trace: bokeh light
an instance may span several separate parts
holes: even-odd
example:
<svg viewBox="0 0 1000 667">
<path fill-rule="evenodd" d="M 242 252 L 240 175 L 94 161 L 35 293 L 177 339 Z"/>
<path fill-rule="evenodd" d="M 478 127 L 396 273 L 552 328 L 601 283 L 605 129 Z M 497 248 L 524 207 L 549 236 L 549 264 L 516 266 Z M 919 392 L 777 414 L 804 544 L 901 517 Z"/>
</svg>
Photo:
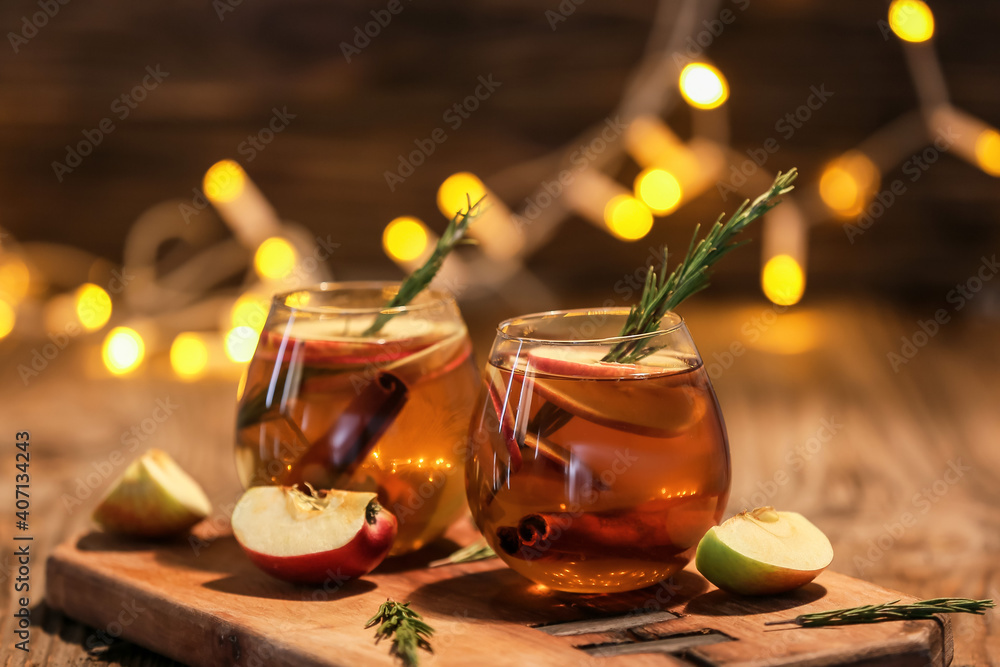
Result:
<svg viewBox="0 0 1000 667">
<path fill-rule="evenodd" d="M 677 179 L 668 171 L 658 168 L 650 168 L 641 172 L 635 181 L 634 190 L 637 197 L 649 208 L 658 215 L 665 215 L 675 210 L 681 202 L 682 194 L 682 189 Z"/>
<path fill-rule="evenodd" d="M 231 360 L 238 363 L 244 363 L 249 362 L 252 358 L 255 350 L 258 337 L 258 333 L 253 329 L 247 326 L 238 326 L 233 328 L 227 333 L 225 341 L 225 352 L 227 357 Z"/>
<path fill-rule="evenodd" d="M 88 331 L 94 331 L 104 326 L 110 318 L 112 313 L 112 302 L 108 293 L 100 286 L 90 283 L 85 283 L 75 292 L 75 310 L 77 318 L 83 327 Z"/>
<path fill-rule="evenodd" d="M 241 195 L 245 187 L 246 175 L 242 167 L 233 160 L 223 160 L 212 165 L 206 173 L 203 180 L 203 190 L 208 199 L 214 203 L 225 203 L 234 200 Z"/>
<path fill-rule="evenodd" d="M 145 355 L 145 344 L 139 333 L 133 329 L 126 327 L 116 327 L 109 332 L 104 341 L 102 349 L 102 359 L 108 370 L 117 375 L 129 373 L 140 365 Z"/>
<path fill-rule="evenodd" d="M 186 379 L 198 377 L 205 371 L 208 363 L 209 353 L 204 334 L 185 332 L 176 336 L 171 346 L 169 354 L 171 366 L 179 376 Z"/>
<path fill-rule="evenodd" d="M 605 223 L 610 231 L 618 238 L 631 241 L 643 238 L 653 227 L 653 217 L 649 208 L 640 201 L 628 194 L 622 194 L 614 197 L 607 203 L 604 212 Z"/>
<path fill-rule="evenodd" d="M 766 262 L 761 275 L 761 283 L 765 296 L 772 302 L 778 305 L 787 306 L 793 305 L 799 302 L 804 292 L 805 284 L 805 275 L 799 263 L 793 258 L 785 253 L 771 258 Z"/>
<path fill-rule="evenodd" d="M 28 292 L 30 279 L 30 272 L 26 264 L 20 256 L 12 253 L 1 253 L 0 258 L 0 292 L 6 299 L 15 304 L 21 301 Z"/>
<path fill-rule="evenodd" d="M 247 326 L 259 333 L 263 330 L 269 310 L 270 300 L 263 294 L 248 292 L 240 296 L 233 305 L 230 314 L 230 321 L 231 327 Z"/>
<path fill-rule="evenodd" d="M 16 314 L 14 308 L 5 300 L 0 297 L 0 339 L 5 338 L 13 329 L 16 322 Z"/>
<path fill-rule="evenodd" d="M 254 267 L 259 276 L 263 279 L 276 280 L 288 276 L 293 270 L 298 258 L 298 254 L 295 248 L 288 240 L 280 237 L 271 237 L 261 243 L 254 255 Z"/>
<path fill-rule="evenodd" d="M 438 189 L 437 202 L 439 209 L 443 215 L 449 219 L 453 218 L 458 211 L 465 210 L 469 205 L 469 200 L 473 205 L 486 194 L 485 186 L 479 178 L 468 172 L 459 172 L 448 177 Z"/>
<path fill-rule="evenodd" d="M 877 191 L 880 183 L 880 175 L 876 166 L 865 154 L 858 151 L 850 151 L 830 162 L 825 168 L 820 179 L 820 195 L 825 204 L 836 214 L 845 218 L 855 217 L 861 214 Z"/>
<path fill-rule="evenodd" d="M 991 175 L 996 176 L 1000 176 L 1000 132 L 994 129 L 990 128 L 981 132 L 976 141 L 975 146 L 975 155 L 977 163 L 982 170 Z"/>
<path fill-rule="evenodd" d="M 690 105 L 702 109 L 711 109 L 720 106 L 729 98 L 729 87 L 725 78 L 719 70 L 713 66 L 703 63 L 690 63 L 683 68 L 680 74 L 679 83 L 681 94 Z"/>
<path fill-rule="evenodd" d="M 933 14 L 927 4 L 920 0 L 893 0 L 888 11 L 889 25 L 893 32 L 900 38 L 906 41 L 917 43 L 926 41 L 933 36 L 935 27 Z"/>
<path fill-rule="evenodd" d="M 429 238 L 427 231 L 423 223 L 416 218 L 403 216 L 396 218 L 389 223 L 384 230 L 382 240 L 384 249 L 387 255 L 396 261 L 409 261 L 417 259 L 423 255 L 428 246 Z"/>
</svg>

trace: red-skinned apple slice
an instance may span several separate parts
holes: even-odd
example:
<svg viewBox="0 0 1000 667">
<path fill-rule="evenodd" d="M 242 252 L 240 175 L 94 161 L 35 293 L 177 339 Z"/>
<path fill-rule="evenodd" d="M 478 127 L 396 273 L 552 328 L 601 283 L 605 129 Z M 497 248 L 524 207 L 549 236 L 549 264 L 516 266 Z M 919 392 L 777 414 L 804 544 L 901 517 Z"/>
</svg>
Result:
<svg viewBox="0 0 1000 667">
<path fill-rule="evenodd" d="M 528 372 L 533 379 L 535 391 L 562 409 L 585 419 L 611 428 L 653 437 L 674 437 L 703 416 L 707 408 L 701 389 L 691 386 L 698 378 L 692 374 L 692 367 L 685 359 L 664 353 L 651 355 L 641 364 L 621 364 L 601 361 L 604 350 L 596 347 L 540 347 L 528 352 Z M 650 382 L 656 382 L 661 391 L 654 391 Z"/>
<path fill-rule="evenodd" d="M 342 366 L 370 364 L 384 365 L 399 361 L 439 341 L 454 335 L 455 324 L 397 319 L 389 320 L 377 337 L 363 337 L 362 333 L 370 322 L 359 318 L 342 318 L 338 320 L 302 320 L 290 323 L 282 330 L 267 330 L 262 335 L 260 356 L 276 360 L 280 354 L 283 361 L 290 361 L 294 355 L 299 362 L 314 365 Z"/>
<path fill-rule="evenodd" d="M 234 535 L 252 562 L 265 572 L 277 578 L 294 583 L 321 584 L 333 577 L 347 579 L 365 575 L 382 562 L 392 546 L 398 527 L 396 518 L 378 504 L 375 493 L 332 490 L 303 493 L 292 487 L 269 487 L 252 487 L 241 497 L 234 510 L 231 521 Z"/>
</svg>

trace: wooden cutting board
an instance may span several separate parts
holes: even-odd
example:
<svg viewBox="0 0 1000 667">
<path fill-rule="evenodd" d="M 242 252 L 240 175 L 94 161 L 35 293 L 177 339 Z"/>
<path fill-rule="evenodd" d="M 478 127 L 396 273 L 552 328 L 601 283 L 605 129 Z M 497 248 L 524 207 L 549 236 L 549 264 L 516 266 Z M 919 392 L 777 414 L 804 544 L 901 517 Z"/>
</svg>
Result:
<svg viewBox="0 0 1000 667">
<path fill-rule="evenodd" d="M 426 569 L 426 563 L 456 548 L 456 542 L 444 540 L 416 555 L 383 563 L 378 573 L 339 587 L 301 588 L 272 579 L 253 568 L 231 536 L 202 534 L 196 549 L 186 541 L 149 545 L 93 532 L 61 545 L 47 562 L 47 600 L 50 605 L 91 626 L 194 666 L 239 665 L 248 667 L 394 665 L 386 643 L 377 646 L 363 624 L 386 598 L 411 602 L 436 630 L 433 655 L 424 653 L 420 664 L 430 667 L 481 665 L 589 665 L 600 667 L 627 665 L 949 665 L 952 657 L 952 637 L 948 618 L 829 628 L 766 627 L 764 623 L 805 613 L 911 597 L 833 572 L 825 572 L 815 582 L 795 592 L 767 598 L 740 598 L 715 589 L 690 566 L 661 586 L 616 596 L 554 594 L 540 589 L 495 560 Z M 471 540 L 472 528 L 460 525 L 450 536 L 460 544 Z"/>
</svg>

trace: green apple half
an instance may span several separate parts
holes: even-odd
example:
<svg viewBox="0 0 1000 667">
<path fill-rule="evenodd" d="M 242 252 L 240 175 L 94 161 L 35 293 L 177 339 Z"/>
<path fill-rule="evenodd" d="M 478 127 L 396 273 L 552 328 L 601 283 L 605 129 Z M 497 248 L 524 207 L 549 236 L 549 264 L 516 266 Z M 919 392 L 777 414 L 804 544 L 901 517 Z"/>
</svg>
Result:
<svg viewBox="0 0 1000 667">
<path fill-rule="evenodd" d="M 744 595 L 760 595 L 786 592 L 807 584 L 829 565 L 833 557 L 833 551 L 830 541 L 819 529 L 800 514 L 793 512 L 779 512 L 768 506 L 740 513 L 718 526 L 710 528 L 698 545 L 696 556 L 696 566 L 700 573 L 720 589 Z"/>
<path fill-rule="evenodd" d="M 164 451 L 152 448 L 130 464 L 95 510 L 92 518 L 108 532 L 144 537 L 162 537 L 182 533 L 211 513 L 211 504 L 201 487 Z"/>
</svg>

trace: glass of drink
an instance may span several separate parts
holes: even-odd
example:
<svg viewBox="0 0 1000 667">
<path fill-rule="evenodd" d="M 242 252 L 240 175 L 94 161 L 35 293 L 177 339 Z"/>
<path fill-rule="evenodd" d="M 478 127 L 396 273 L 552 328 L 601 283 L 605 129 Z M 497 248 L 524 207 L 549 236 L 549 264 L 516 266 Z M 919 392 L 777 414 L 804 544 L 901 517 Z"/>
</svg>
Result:
<svg viewBox="0 0 1000 667">
<path fill-rule="evenodd" d="M 380 503 L 396 515 L 400 527 L 392 553 L 404 553 L 418 548 L 442 534 L 464 509 L 462 468 L 468 425 L 478 380 L 466 327 L 451 295 L 432 289 L 422 291 L 406 306 L 389 309 L 384 307 L 400 287 L 396 283 L 359 282 L 326 284 L 275 296 L 253 357 L 239 391 L 235 454 L 239 478 L 245 487 L 272 484 L 377 491 Z M 377 318 L 384 323 L 373 333 Z"/>
<path fill-rule="evenodd" d="M 511 568 L 538 583 L 563 592 L 600 593 L 633 590 L 661 581 L 686 565 L 702 535 L 721 519 L 730 490 L 730 459 L 725 427 L 709 377 L 681 317 L 668 312 L 656 333 L 619 337 L 628 309 L 605 308 L 548 312 L 511 319 L 499 325 L 469 432 L 470 451 L 466 467 L 467 494 L 475 521 L 492 548 Z M 630 363 L 613 363 L 605 359 L 628 359 Z"/>
</svg>

